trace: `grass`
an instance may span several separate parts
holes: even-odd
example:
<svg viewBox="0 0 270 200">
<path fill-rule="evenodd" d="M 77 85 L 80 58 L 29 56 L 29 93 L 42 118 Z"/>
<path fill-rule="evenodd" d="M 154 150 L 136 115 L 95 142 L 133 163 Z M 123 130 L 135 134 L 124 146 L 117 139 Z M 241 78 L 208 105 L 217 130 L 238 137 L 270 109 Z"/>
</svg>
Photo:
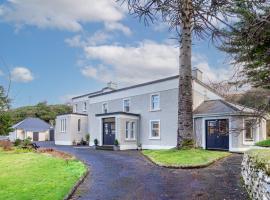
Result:
<svg viewBox="0 0 270 200">
<path fill-rule="evenodd" d="M 256 146 L 265 147 L 270 147 L 270 139 L 269 139 L 262 141 L 258 142 L 255 144 Z"/>
<path fill-rule="evenodd" d="M 253 149 L 246 152 L 249 156 L 255 163 L 257 168 L 264 170 L 269 176 L 270 174 L 270 149 Z"/>
<path fill-rule="evenodd" d="M 49 200 L 47 199 L 58 200 L 63 199 L 77 181 L 86 171 L 84 164 L 76 160 L 69 160 L 68 162 L 62 159 L 50 156 L 51 155 L 31 152 L 28 150 L 15 150 L 6 152 L 0 149 L 0 200 Z"/>
<path fill-rule="evenodd" d="M 155 163 L 161 166 L 174 167 L 186 168 L 191 167 L 202 167 L 207 166 L 219 159 L 223 158 L 227 156 L 232 155 L 228 152 L 218 151 L 211 151 L 200 149 L 185 149 L 183 150 L 171 149 L 169 150 L 144 150 L 143 153 L 146 156 Z"/>
</svg>

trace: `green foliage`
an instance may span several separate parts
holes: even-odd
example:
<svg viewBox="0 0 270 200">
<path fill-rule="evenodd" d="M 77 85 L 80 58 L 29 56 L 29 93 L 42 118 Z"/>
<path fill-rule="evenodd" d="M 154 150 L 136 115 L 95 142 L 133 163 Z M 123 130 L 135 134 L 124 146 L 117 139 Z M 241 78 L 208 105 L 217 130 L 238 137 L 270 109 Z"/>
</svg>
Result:
<svg viewBox="0 0 270 200">
<path fill-rule="evenodd" d="M 86 140 L 89 144 L 90 138 L 90 134 L 86 134 L 85 138 L 86 136 Z"/>
<path fill-rule="evenodd" d="M 14 143 L 14 146 L 18 146 L 21 145 L 22 141 L 21 139 L 16 139 Z"/>
<path fill-rule="evenodd" d="M 114 145 L 117 146 L 119 146 L 119 143 L 117 139 L 114 140 Z"/>
<path fill-rule="evenodd" d="M 268 140 L 261 141 L 256 143 L 255 145 L 257 146 L 266 147 L 270 147 L 270 139 L 266 139 Z"/>
<path fill-rule="evenodd" d="M 211 151 L 199 149 L 183 149 L 179 150 L 175 149 L 172 149 L 168 150 L 143 150 L 143 154 L 147 156 L 154 162 L 160 165 L 172 166 L 185 167 L 193 167 L 206 165 L 211 163 L 218 159 L 219 159 L 227 156 L 231 154 L 227 152 L 215 151 Z"/>
<path fill-rule="evenodd" d="M 96 147 L 97 146 L 99 142 L 98 139 L 94 139 L 94 143 Z"/>
<path fill-rule="evenodd" d="M 255 164 L 255 165 L 257 168 L 265 171 L 267 175 L 270 175 L 270 149 L 254 149 L 252 150 L 248 150 L 250 151 L 246 152 Z"/>
<path fill-rule="evenodd" d="M 13 123 L 12 119 L 9 113 L 5 112 L 3 112 L 1 113 L 0 111 L 0 135 L 7 135 L 14 130 L 12 128 Z"/>
<path fill-rule="evenodd" d="M 49 123 L 54 123 L 54 121 L 57 115 L 71 113 L 72 111 L 71 107 L 67 105 L 47 105 L 46 101 L 41 103 L 36 104 L 38 105 L 32 106 L 28 106 L 10 110 L 9 112 L 13 120 L 13 123 L 16 123 L 28 117 L 37 117 Z"/>
<path fill-rule="evenodd" d="M 0 113 L 7 110 L 9 108 L 10 104 L 10 100 L 7 96 L 3 87 L 4 86 L 0 86 Z"/>
<path fill-rule="evenodd" d="M 262 6 L 258 6 L 255 8 L 250 5 L 249 1 L 237 1 L 239 2 L 235 7 L 231 8 L 231 12 L 238 18 L 232 26 L 234 28 L 224 30 L 225 34 L 231 39 L 226 39 L 221 46 L 220 49 L 232 55 L 234 60 L 236 64 L 243 66 L 242 74 L 246 75 L 247 81 L 256 87 L 261 87 L 266 89 L 270 89 L 270 25 L 269 20 L 270 4 L 265 4 Z M 264 19 L 268 19 L 268 21 Z"/>
<path fill-rule="evenodd" d="M 15 200 L 13 199 L 24 200 L 34 199 L 43 200 L 62 200 L 67 194 L 78 180 L 85 173 L 86 169 L 82 162 L 75 160 L 69 160 L 68 165 L 65 160 L 44 154 L 34 153 L 29 150 L 23 150 L 11 152 L 5 152 L 0 150 L 0 169 L 5 173 L 0 173 L 0 188 L 5 188 L 0 190 L 0 199 L 7 200 Z"/>
<path fill-rule="evenodd" d="M 24 147 L 28 147 L 31 143 L 31 138 L 29 137 L 25 139 L 24 139 L 22 143 L 23 148 Z"/>
</svg>

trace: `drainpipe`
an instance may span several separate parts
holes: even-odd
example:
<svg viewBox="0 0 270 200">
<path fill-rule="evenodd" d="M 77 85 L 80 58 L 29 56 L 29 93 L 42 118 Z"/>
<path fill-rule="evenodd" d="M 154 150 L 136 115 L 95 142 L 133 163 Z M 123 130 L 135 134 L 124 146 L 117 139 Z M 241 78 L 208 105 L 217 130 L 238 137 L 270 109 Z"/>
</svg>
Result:
<svg viewBox="0 0 270 200">
<path fill-rule="evenodd" d="M 140 127 L 141 119 L 140 115 L 138 120 L 137 127 L 137 147 L 138 147 L 140 143 L 141 145 L 140 140 Z"/>
</svg>

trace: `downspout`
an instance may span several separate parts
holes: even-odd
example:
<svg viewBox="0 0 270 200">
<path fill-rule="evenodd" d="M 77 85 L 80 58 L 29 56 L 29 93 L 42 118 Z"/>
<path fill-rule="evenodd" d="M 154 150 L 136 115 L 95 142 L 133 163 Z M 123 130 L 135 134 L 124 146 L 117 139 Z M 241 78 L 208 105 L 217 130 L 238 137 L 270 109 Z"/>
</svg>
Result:
<svg viewBox="0 0 270 200">
<path fill-rule="evenodd" d="M 142 145 L 140 142 L 140 130 L 141 118 L 140 115 L 138 120 L 137 127 L 137 148 L 138 148 L 140 144 L 141 144 L 141 147 L 142 149 Z"/>
</svg>

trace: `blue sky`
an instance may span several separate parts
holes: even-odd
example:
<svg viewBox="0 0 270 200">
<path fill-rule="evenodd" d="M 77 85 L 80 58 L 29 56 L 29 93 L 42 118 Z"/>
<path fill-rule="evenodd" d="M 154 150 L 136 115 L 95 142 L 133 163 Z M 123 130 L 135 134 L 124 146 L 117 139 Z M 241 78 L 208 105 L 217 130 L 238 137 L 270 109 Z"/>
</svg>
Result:
<svg viewBox="0 0 270 200">
<path fill-rule="evenodd" d="M 71 97 L 100 89 L 109 81 L 114 81 L 121 87 L 173 75 L 178 74 L 178 49 L 175 41 L 169 38 L 173 37 L 173 32 L 169 33 L 166 24 L 158 23 L 146 27 L 135 18 L 127 13 L 127 9 L 110 0 L 93 1 L 89 0 L 49 0 L 45 1 L 39 0 L 12 0 L 8 1 L 0 1 L 0 81 L 1 85 L 7 86 L 7 80 L 8 71 L 2 60 L 8 65 L 11 72 L 12 81 L 11 90 L 12 106 L 16 107 L 35 104 L 41 101 L 47 101 L 52 104 L 64 103 Z M 215 49 L 209 41 L 195 41 L 193 45 L 193 66 L 201 69 L 204 73 L 204 79 L 214 81 L 228 78 L 228 66 L 225 61 L 224 54 Z"/>
</svg>

